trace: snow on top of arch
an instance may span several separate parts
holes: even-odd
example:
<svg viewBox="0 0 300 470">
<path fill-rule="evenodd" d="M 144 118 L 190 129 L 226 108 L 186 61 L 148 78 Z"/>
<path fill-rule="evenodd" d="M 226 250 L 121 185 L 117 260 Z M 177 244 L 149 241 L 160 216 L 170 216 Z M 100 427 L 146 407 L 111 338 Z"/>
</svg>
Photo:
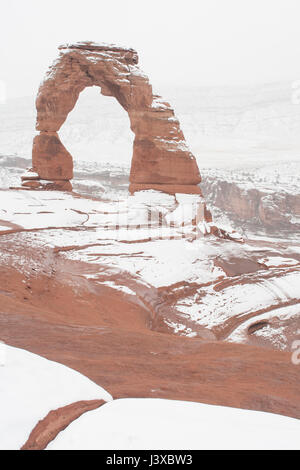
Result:
<svg viewBox="0 0 300 470">
<path fill-rule="evenodd" d="M 99 42 L 89 41 L 77 41 L 79 42 L 71 43 L 67 43 L 63 44 L 58 47 L 59 50 L 70 49 L 96 50 L 109 50 L 117 52 L 127 51 L 135 53 L 137 51 L 130 47 L 126 47 L 125 45 L 119 45 L 112 43 Z"/>
</svg>

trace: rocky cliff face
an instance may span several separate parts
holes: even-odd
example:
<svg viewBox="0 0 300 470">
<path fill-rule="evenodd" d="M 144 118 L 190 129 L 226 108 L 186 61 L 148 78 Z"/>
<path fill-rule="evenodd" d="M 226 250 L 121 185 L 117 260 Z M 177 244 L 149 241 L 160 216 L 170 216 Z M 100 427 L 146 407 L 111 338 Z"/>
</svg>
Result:
<svg viewBox="0 0 300 470">
<path fill-rule="evenodd" d="M 32 158 L 34 171 L 38 173 L 40 180 L 52 181 L 55 187 L 66 186 L 65 182 L 73 178 L 73 164 L 71 156 L 60 140 L 58 132 L 70 112 L 74 107 L 81 91 L 86 87 L 99 86 L 103 95 L 114 96 L 123 108 L 128 112 L 131 128 L 135 135 L 130 179 L 132 191 L 166 185 L 166 191 L 173 193 L 178 192 L 199 193 L 200 174 L 194 157 L 187 146 L 178 121 L 171 106 L 159 96 L 152 93 L 152 88 L 147 77 L 137 66 L 138 58 L 136 51 L 111 45 L 86 42 L 60 46 L 60 55 L 48 71 L 45 79 L 40 87 L 36 102 L 37 114 L 36 129 L 40 132 L 34 139 Z M 39 185 L 43 187 L 43 182 L 39 181 Z"/>
<path fill-rule="evenodd" d="M 300 202 L 298 170 L 298 165 L 279 165 L 277 172 L 263 168 L 257 168 L 245 171 L 203 170 L 202 188 L 207 201 L 215 211 L 224 214 L 239 227 L 252 230 L 264 229 L 270 232 L 275 232 L 279 230 L 283 233 L 299 233 L 300 227 Z"/>
</svg>

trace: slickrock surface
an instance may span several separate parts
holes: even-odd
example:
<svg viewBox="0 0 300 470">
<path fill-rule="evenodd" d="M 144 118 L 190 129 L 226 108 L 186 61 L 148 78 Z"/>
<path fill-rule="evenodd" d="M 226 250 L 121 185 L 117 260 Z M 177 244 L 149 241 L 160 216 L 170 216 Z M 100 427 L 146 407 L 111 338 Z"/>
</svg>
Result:
<svg viewBox="0 0 300 470">
<path fill-rule="evenodd" d="M 34 139 L 32 157 L 33 170 L 39 174 L 39 182 L 30 183 L 31 188 L 42 188 L 46 184 L 43 180 L 54 181 L 53 189 L 69 190 L 65 182 L 73 178 L 73 164 L 72 157 L 60 140 L 58 132 L 76 103 L 81 91 L 87 87 L 100 86 L 102 95 L 115 97 L 129 115 L 131 130 L 135 133 L 130 179 L 132 185 L 131 190 L 150 188 L 167 185 L 166 190 L 172 192 L 201 192 L 197 185 L 201 179 L 195 158 L 188 148 L 178 121 L 171 106 L 159 96 L 153 94 L 148 78 L 138 67 L 138 56 L 135 50 L 106 44 L 97 44 L 88 42 L 60 46 L 60 55 L 48 71 L 44 81 L 40 87 L 36 101 L 37 115 L 36 129 L 40 132 Z M 48 182 L 47 190 L 51 188 Z"/>
<path fill-rule="evenodd" d="M 299 243 L 247 240 L 243 243 L 201 236 L 201 223 L 196 227 L 191 223 L 194 213 L 191 199 L 199 195 L 170 195 L 153 191 L 141 192 L 119 202 L 84 198 L 68 192 L 22 191 L 1 191 L 1 286 L 0 339 L 11 345 L 23 348 L 64 364 L 82 373 L 110 392 L 113 397 L 154 397 L 196 401 L 273 412 L 300 418 L 299 390 L 300 368 L 291 362 L 292 345 L 299 329 Z M 149 200 L 161 216 L 149 227 Z M 181 213 L 180 209 L 185 203 L 190 211 Z"/>
</svg>

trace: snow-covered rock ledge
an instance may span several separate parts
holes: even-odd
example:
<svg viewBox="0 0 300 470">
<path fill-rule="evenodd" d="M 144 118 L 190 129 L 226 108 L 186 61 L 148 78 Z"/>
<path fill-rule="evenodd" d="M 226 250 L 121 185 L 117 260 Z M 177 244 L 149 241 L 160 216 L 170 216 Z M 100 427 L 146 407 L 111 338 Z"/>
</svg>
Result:
<svg viewBox="0 0 300 470">
<path fill-rule="evenodd" d="M 52 410 L 83 400 L 101 400 L 108 401 L 113 399 L 110 394 L 83 375 L 61 364 L 48 360 L 30 352 L 0 343 L 0 353 L 0 450 L 7 450 L 20 449 L 27 440 L 31 432 L 38 422 L 42 419 Z"/>
</svg>

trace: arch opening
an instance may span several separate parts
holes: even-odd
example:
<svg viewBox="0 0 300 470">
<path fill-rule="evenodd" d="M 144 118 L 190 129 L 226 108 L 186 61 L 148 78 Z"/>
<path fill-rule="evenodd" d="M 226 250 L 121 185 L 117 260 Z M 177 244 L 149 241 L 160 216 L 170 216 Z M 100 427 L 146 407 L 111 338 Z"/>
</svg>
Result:
<svg viewBox="0 0 300 470">
<path fill-rule="evenodd" d="M 92 86 L 84 89 L 80 94 L 75 106 L 68 116 L 58 133 L 61 141 L 73 157 L 73 190 L 81 194 L 95 196 L 103 196 L 103 193 L 127 193 L 129 185 L 129 175 L 133 149 L 134 135 L 130 128 L 130 121 L 127 113 L 114 97 L 101 95 L 101 88 L 97 86 Z"/>
<path fill-rule="evenodd" d="M 73 156 L 74 170 L 78 169 L 81 162 L 109 163 L 113 165 L 119 164 L 129 167 L 131 163 L 134 135 L 130 128 L 130 121 L 127 113 L 117 101 L 114 97 L 102 96 L 100 86 L 87 87 L 81 92 L 73 109 L 60 129 L 58 133 L 63 144 Z"/>
</svg>

